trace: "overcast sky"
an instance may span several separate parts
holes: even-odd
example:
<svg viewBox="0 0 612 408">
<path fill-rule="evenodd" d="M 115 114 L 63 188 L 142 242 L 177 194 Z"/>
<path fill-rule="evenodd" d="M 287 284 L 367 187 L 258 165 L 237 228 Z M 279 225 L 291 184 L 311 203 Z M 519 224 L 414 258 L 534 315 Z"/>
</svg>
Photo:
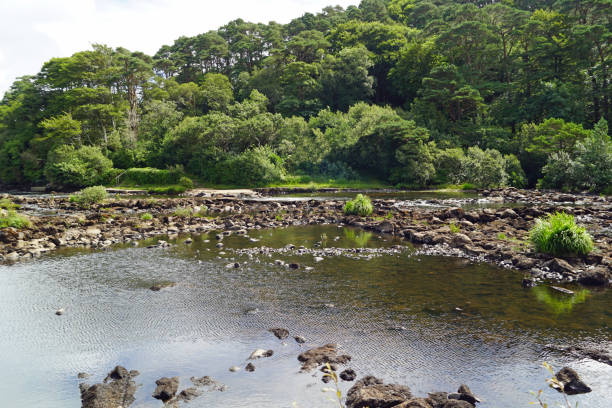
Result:
<svg viewBox="0 0 612 408">
<path fill-rule="evenodd" d="M 100 43 L 114 47 L 118 46 L 153 54 L 164 44 L 170 44 L 181 35 L 189 36 L 215 29 L 238 17 L 248 21 L 266 23 L 270 21 L 285 23 L 307 12 L 314 13 L 329 5 L 340 5 L 345 8 L 350 4 L 359 4 L 358 0 L 141 0 L 0 0 L 0 98 L 18 76 L 36 74 L 44 62 L 53 57 L 65 57 L 82 50 L 90 49 L 91 44 Z"/>
</svg>

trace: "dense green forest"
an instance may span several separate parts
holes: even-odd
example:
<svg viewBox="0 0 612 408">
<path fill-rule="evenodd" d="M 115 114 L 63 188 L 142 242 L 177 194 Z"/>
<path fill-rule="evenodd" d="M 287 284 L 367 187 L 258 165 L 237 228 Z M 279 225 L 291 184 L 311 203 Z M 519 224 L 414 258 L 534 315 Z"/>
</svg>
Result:
<svg viewBox="0 0 612 408">
<path fill-rule="evenodd" d="M 18 78 L 0 102 L 0 181 L 6 185 L 50 184 L 76 187 L 118 181 L 126 168 L 172 169 L 170 174 L 187 174 L 203 183 L 252 186 L 279 183 L 290 178 L 347 180 L 369 178 L 404 187 L 467 183 L 485 187 L 501 185 L 550 187 L 574 190 L 606 191 L 612 183 L 612 148 L 607 123 L 612 117 L 612 91 L 610 65 L 612 58 L 612 0 L 475 1 L 425 0 L 363 0 L 358 7 L 328 7 L 316 14 L 306 14 L 286 24 L 255 24 L 238 19 L 212 31 L 163 45 L 155 55 L 99 45 L 65 58 L 54 58 L 44 64 L 37 75 Z"/>
</svg>

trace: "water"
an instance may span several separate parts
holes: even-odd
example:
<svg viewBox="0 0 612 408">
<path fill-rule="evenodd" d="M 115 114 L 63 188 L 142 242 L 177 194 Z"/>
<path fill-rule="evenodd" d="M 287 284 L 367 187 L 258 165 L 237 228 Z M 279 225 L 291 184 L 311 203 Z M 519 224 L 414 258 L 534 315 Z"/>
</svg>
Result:
<svg viewBox="0 0 612 408">
<path fill-rule="evenodd" d="M 136 407 L 159 407 L 163 404 L 151 398 L 155 380 L 163 376 L 181 376 L 181 389 L 190 386 L 188 377 L 208 375 L 229 386 L 226 392 L 209 392 L 187 405 L 195 407 L 293 407 L 332 407 L 318 373 L 299 373 L 298 354 L 308 348 L 336 341 L 353 359 L 350 365 L 361 376 L 368 374 L 410 386 L 416 396 L 439 390 L 453 391 L 463 382 L 485 401 L 479 407 L 526 407 L 533 398 L 528 391 L 542 388 L 547 401 L 561 401 L 558 393 L 545 388 L 546 371 L 539 366 L 544 360 L 557 368 L 568 364 L 576 369 L 594 392 L 569 398 L 573 405 L 598 408 L 609 407 L 612 396 L 612 367 L 597 362 L 566 357 L 549 351 L 545 344 L 598 345 L 609 348 L 612 342 L 612 291 L 582 291 L 577 286 L 575 296 L 561 295 L 547 288 L 521 289 L 521 274 L 453 258 L 416 256 L 410 247 L 398 253 L 376 256 L 348 251 L 317 263 L 311 254 L 297 256 L 295 250 L 267 255 L 251 254 L 256 246 L 281 248 L 288 244 L 310 248 L 323 239 L 323 247 L 389 249 L 400 242 L 355 230 L 326 225 L 251 232 L 249 236 L 261 240 L 255 243 L 240 235 L 225 238 L 224 256 L 215 246 L 214 234 L 194 237 L 194 242 L 163 249 L 121 247 L 112 251 L 66 250 L 35 261 L 0 267 L 0 346 L 2 407 L 80 407 L 77 372 L 91 373 L 90 383 L 99 381 L 117 364 L 141 371 Z M 272 358 L 255 361 L 256 372 L 229 373 L 229 366 L 245 366 L 248 355 L 256 348 L 274 349 Z M 284 345 L 265 329 L 282 326 L 309 340 L 302 348 L 289 337 Z M 177 282 L 177 286 L 154 293 L 148 289 L 152 284 L 169 280 Z M 297 271 L 273 264 L 275 259 L 301 263 Z M 236 269 L 225 267 L 233 261 L 248 262 Z M 64 316 L 53 315 L 60 306 L 67 310 Z M 344 394 L 352 383 L 341 383 Z M 402 325 L 406 331 L 389 330 Z M 372 259 L 352 259 L 370 255 Z"/>
</svg>

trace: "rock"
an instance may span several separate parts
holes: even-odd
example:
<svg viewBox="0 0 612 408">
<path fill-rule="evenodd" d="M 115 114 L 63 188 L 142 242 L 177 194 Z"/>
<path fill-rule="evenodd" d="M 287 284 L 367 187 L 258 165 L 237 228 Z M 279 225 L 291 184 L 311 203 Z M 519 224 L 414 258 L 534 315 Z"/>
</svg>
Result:
<svg viewBox="0 0 612 408">
<path fill-rule="evenodd" d="M 200 378 L 195 377 L 191 377 L 190 380 L 196 387 L 209 387 L 210 390 L 224 391 L 226 388 L 226 386 L 218 382 L 212 378 L 208 376 L 204 376 Z"/>
<path fill-rule="evenodd" d="M 167 377 L 163 377 L 155 381 L 157 386 L 155 390 L 152 395 L 155 398 L 165 402 L 173 398 L 176 394 L 178 390 L 179 382 L 179 377 L 175 377 L 169 378 Z"/>
<path fill-rule="evenodd" d="M 118 366 L 109 373 L 102 383 L 92 385 L 92 386 L 82 383 L 79 385 L 81 396 L 82 408 L 106 408 L 129 407 L 135 400 L 134 395 L 137 389 L 136 383 L 132 379 L 139 374 L 137 371 L 128 372 L 124 367 Z"/>
<path fill-rule="evenodd" d="M 347 408 L 384 408 L 396 406 L 408 400 L 412 399 L 412 395 L 408 387 L 395 384 L 385 384 L 380 380 L 372 376 L 368 376 L 358 381 L 354 386 L 350 388 L 347 394 L 346 405 Z"/>
<path fill-rule="evenodd" d="M 274 334 L 277 338 L 281 340 L 286 338 L 289 336 L 289 332 L 287 329 L 281 328 L 271 328 L 267 330 Z"/>
<path fill-rule="evenodd" d="M 188 238 L 182 243 L 186 244 L 190 244 L 194 241 L 193 240 L 192 238 Z"/>
<path fill-rule="evenodd" d="M 577 346 L 572 346 L 564 348 L 552 347 L 551 348 L 559 350 L 570 353 L 576 356 L 589 358 L 593 360 L 598 361 L 602 363 L 607 364 L 612 366 L 612 354 L 611 354 L 604 350 L 593 349 L 589 348 L 584 348 Z"/>
<path fill-rule="evenodd" d="M 444 392 L 431 392 L 433 393 L 428 393 L 428 396 L 427 400 L 432 407 L 435 408 L 442 408 L 444 405 L 448 400 L 448 393 Z"/>
<path fill-rule="evenodd" d="M 247 372 L 251 372 L 255 371 L 255 367 L 252 363 L 248 363 L 245 367 L 245 369 Z"/>
<path fill-rule="evenodd" d="M 356 372 L 352 369 L 348 368 L 350 369 L 346 369 L 340 373 L 340 378 L 345 381 L 354 381 L 357 376 Z"/>
<path fill-rule="evenodd" d="M 374 227 L 375 231 L 379 232 L 380 233 L 393 233 L 395 227 L 394 226 L 391 222 L 387 221 L 383 221 L 378 224 Z"/>
<path fill-rule="evenodd" d="M 318 256 L 314 258 L 315 263 L 316 262 L 320 262 L 324 260 L 324 258 L 322 257 L 318 257 Z"/>
<path fill-rule="evenodd" d="M 537 286 L 537 282 L 534 278 L 530 277 L 524 277 L 522 281 L 522 287 L 525 288 L 531 288 Z"/>
<path fill-rule="evenodd" d="M 466 401 L 457 399 L 448 399 L 442 406 L 442 408 L 474 408 L 474 405 Z"/>
<path fill-rule="evenodd" d="M 183 390 L 178 394 L 177 399 L 181 401 L 188 402 L 196 398 L 201 395 L 201 393 L 197 388 L 193 387 L 190 387 Z"/>
<path fill-rule="evenodd" d="M 571 290 L 565 288 L 554 286 L 550 286 L 550 288 L 558 292 L 569 295 L 574 295 L 574 292 Z"/>
<path fill-rule="evenodd" d="M 433 408 L 432 406 L 427 399 L 421 398 L 414 398 L 409 400 L 408 400 L 398 405 L 395 405 L 394 408 Z"/>
<path fill-rule="evenodd" d="M 240 367 L 236 366 L 233 366 L 229 368 L 230 373 L 231 372 L 235 372 L 240 371 Z"/>
<path fill-rule="evenodd" d="M 160 291 L 161 289 L 173 287 L 177 284 L 174 282 L 169 282 L 164 282 L 152 285 L 149 289 L 152 291 Z"/>
<path fill-rule="evenodd" d="M 503 218 L 517 218 L 518 216 L 516 212 L 512 209 L 508 208 L 501 212 L 500 215 Z"/>
<path fill-rule="evenodd" d="M 472 243 L 472 241 L 467 235 L 460 233 L 454 233 L 453 236 L 452 241 L 453 245 L 459 246 L 464 245 L 468 245 Z"/>
<path fill-rule="evenodd" d="M 331 343 L 320 347 L 311 349 L 298 355 L 298 359 L 302 364 L 302 371 L 308 371 L 313 369 L 320 365 L 327 363 L 345 364 L 352 359 L 347 355 L 337 355 L 337 345 Z"/>
<path fill-rule="evenodd" d="M 476 402 L 480 402 L 480 399 L 475 396 L 467 385 L 463 384 L 459 387 L 458 392 L 460 395 L 459 400 L 467 401 L 471 404 L 475 404 Z"/>
<path fill-rule="evenodd" d="M 223 248 L 224 246 L 224 244 L 220 242 L 216 244 L 216 248 Z"/>
<path fill-rule="evenodd" d="M 612 278 L 612 273 L 609 269 L 601 268 L 595 268 L 586 271 L 580 276 L 578 280 L 581 284 L 595 286 L 605 286 L 609 285 Z"/>
<path fill-rule="evenodd" d="M 87 373 L 83 372 L 79 372 L 77 375 L 77 378 L 80 379 L 85 379 L 90 377 L 91 376 Z"/>
<path fill-rule="evenodd" d="M 248 359 L 252 359 L 251 360 L 260 358 L 265 357 L 269 357 L 273 355 L 273 350 L 256 349 L 256 350 L 252 352 Z"/>
<path fill-rule="evenodd" d="M 560 382 L 560 386 L 553 385 L 558 391 L 563 392 L 569 395 L 573 395 L 578 394 L 592 392 L 591 388 L 584 383 L 579 377 L 578 373 L 574 370 L 568 367 L 565 367 L 555 374 L 555 378 Z"/>
<path fill-rule="evenodd" d="M 62 308 L 61 308 L 57 310 L 56 310 L 55 314 L 59 316 L 64 314 L 65 312 L 66 311 Z"/>
<path fill-rule="evenodd" d="M 294 336 L 295 341 L 299 344 L 303 344 L 307 341 L 306 340 L 304 337 L 300 336 Z"/>
<path fill-rule="evenodd" d="M 566 261 L 562 259 L 556 258 L 554 258 L 554 259 L 544 264 L 544 265 L 549 267 L 551 271 L 558 272 L 568 274 L 575 274 L 575 268 L 572 266 Z"/>
<path fill-rule="evenodd" d="M 297 263 L 290 263 L 289 266 L 289 268 L 294 269 L 299 269 L 300 265 Z"/>
</svg>

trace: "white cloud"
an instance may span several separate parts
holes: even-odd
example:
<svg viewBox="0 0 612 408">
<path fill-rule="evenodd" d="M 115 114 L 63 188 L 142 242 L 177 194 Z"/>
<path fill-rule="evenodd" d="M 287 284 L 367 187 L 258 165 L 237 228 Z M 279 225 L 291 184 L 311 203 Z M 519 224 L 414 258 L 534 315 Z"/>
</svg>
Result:
<svg viewBox="0 0 612 408">
<path fill-rule="evenodd" d="M 236 18 L 257 22 L 275 21 L 283 24 L 307 12 L 316 13 L 326 6 L 339 4 L 344 7 L 353 4 L 359 4 L 359 0 L 224 0 L 219 1 L 199 0 L 0 0 L 0 96 L 4 93 L 18 76 L 36 74 L 44 62 L 53 57 L 64 57 L 81 50 L 89 49 L 92 43 L 100 43 L 115 47 L 120 46 L 153 54 L 164 44 L 169 44 L 182 35 L 189 36 L 215 29 Z"/>
</svg>

